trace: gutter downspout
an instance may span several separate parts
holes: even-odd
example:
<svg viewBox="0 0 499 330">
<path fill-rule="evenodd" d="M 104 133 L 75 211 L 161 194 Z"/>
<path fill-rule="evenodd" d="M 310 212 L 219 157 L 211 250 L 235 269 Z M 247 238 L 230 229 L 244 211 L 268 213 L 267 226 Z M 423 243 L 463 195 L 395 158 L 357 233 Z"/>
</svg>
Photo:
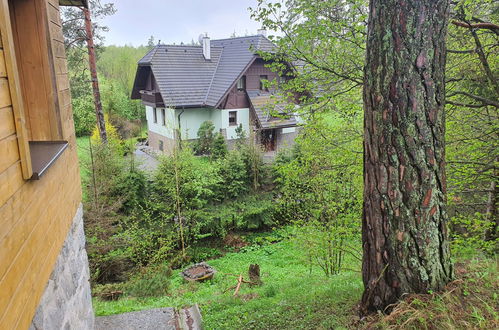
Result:
<svg viewBox="0 0 499 330">
<path fill-rule="evenodd" d="M 182 149 L 182 143 L 181 145 L 182 140 L 181 135 L 181 123 L 180 118 L 183 113 L 184 113 L 185 109 L 186 108 L 182 107 L 182 111 L 178 114 L 177 119 L 178 117 L 178 143 L 179 149 Z"/>
</svg>

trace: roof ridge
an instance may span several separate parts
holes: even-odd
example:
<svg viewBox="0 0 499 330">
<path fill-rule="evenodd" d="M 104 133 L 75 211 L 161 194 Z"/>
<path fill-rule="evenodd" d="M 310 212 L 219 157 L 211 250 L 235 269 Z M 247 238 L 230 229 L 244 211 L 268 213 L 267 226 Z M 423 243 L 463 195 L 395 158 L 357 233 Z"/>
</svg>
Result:
<svg viewBox="0 0 499 330">
<path fill-rule="evenodd" d="M 204 100 L 204 104 L 208 103 L 207 102 L 208 97 L 210 93 L 216 74 L 218 70 L 219 65 L 221 62 L 224 49 L 224 47 L 217 47 L 222 49 L 218 58 L 218 62 L 217 63 L 211 79 L 210 84 L 207 90 L 206 95 Z"/>
<path fill-rule="evenodd" d="M 220 41 L 231 40 L 238 39 L 249 38 L 260 37 L 264 37 L 264 36 L 259 34 L 255 34 L 255 35 L 244 36 L 238 37 L 233 37 L 218 39 L 214 39 L 211 41 Z"/>
</svg>

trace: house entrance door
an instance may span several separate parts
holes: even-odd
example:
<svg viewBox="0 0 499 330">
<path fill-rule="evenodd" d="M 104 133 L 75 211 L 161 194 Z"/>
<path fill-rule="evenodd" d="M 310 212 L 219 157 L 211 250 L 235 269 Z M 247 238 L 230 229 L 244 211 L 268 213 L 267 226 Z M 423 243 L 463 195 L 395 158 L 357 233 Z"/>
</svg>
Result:
<svg viewBox="0 0 499 330">
<path fill-rule="evenodd" d="M 261 133 L 261 142 L 265 152 L 271 151 L 275 151 L 277 134 L 277 130 L 275 129 L 268 129 L 266 130 L 262 130 Z"/>
</svg>

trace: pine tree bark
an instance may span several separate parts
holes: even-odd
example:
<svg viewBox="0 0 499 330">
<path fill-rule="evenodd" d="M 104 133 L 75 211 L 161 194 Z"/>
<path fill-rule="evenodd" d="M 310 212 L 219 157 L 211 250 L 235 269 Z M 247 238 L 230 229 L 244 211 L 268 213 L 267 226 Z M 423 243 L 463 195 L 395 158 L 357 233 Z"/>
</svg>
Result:
<svg viewBox="0 0 499 330">
<path fill-rule="evenodd" d="M 445 126 L 444 109 L 445 99 L 444 72 L 446 56 L 445 42 L 449 11 L 449 0 L 371 0 L 368 33 L 364 88 L 364 172 L 363 247 L 363 260 L 362 271 L 365 290 L 362 297 L 360 313 L 364 315 L 377 310 L 387 311 L 387 306 L 396 302 L 404 293 L 425 293 L 431 290 L 441 290 L 452 277 L 452 271 L 447 232 L 445 160 L 445 145 L 444 140 Z"/>
<path fill-rule="evenodd" d="M 95 48 L 93 40 L 92 22 L 90 15 L 90 10 L 86 8 L 83 8 L 85 20 L 85 30 L 86 34 L 87 44 L 89 59 L 89 65 L 91 77 L 94 100 L 95 109 L 97 124 L 101 141 L 103 144 L 107 144 L 107 134 L 105 124 L 105 120 L 102 108 L 99 85 L 98 81 L 96 65 L 96 61 Z"/>
</svg>

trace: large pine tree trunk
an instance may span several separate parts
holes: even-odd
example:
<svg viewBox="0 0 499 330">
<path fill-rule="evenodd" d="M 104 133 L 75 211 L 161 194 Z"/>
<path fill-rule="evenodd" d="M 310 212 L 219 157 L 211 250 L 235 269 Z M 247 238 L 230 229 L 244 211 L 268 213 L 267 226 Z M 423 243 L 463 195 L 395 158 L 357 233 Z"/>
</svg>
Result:
<svg viewBox="0 0 499 330">
<path fill-rule="evenodd" d="M 447 234 L 444 124 L 444 73 L 446 52 L 445 45 L 449 5 L 449 0 L 370 0 L 370 6 L 364 91 L 365 124 L 364 161 L 363 263 L 362 270 L 365 289 L 361 304 L 361 314 L 384 309 L 390 304 L 394 303 L 405 293 L 425 293 L 431 290 L 440 290 L 452 277 L 452 271 Z"/>
<path fill-rule="evenodd" d="M 89 58 L 89 65 L 91 77 L 94 100 L 95 109 L 97 126 L 99 131 L 100 138 L 102 143 L 107 144 L 107 134 L 105 124 L 105 120 L 102 108 L 99 85 L 98 81 L 96 63 L 96 59 L 95 48 L 93 38 L 92 23 L 90 14 L 90 10 L 87 8 L 83 8 L 85 21 L 85 27 L 87 42 L 87 46 Z"/>
</svg>

